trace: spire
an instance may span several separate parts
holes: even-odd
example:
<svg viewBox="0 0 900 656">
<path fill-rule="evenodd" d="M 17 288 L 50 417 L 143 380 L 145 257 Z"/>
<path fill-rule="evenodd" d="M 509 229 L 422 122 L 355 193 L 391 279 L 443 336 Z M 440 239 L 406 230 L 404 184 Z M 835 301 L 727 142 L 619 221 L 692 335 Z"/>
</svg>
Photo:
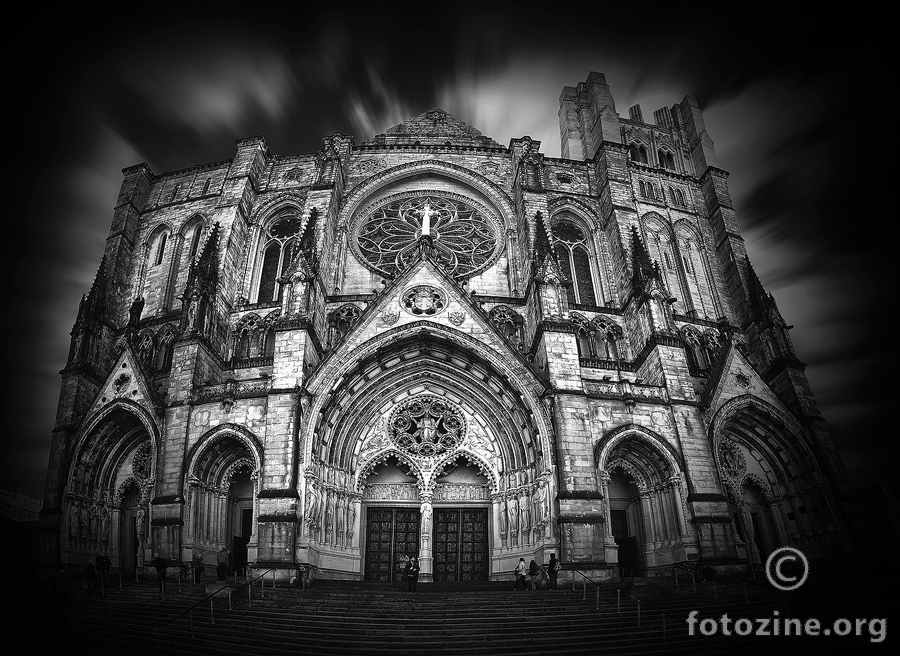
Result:
<svg viewBox="0 0 900 656">
<path fill-rule="evenodd" d="M 83 320 L 102 320 L 106 310 L 107 292 L 107 288 L 105 271 L 106 263 L 106 256 L 104 254 L 89 293 L 82 298 L 79 310 L 78 321 Z"/>
<path fill-rule="evenodd" d="M 757 321 L 766 317 L 770 306 L 774 305 L 774 299 L 766 292 L 749 259 L 745 257 L 748 273 L 749 282 L 748 286 L 750 307 L 753 320 Z"/>
</svg>

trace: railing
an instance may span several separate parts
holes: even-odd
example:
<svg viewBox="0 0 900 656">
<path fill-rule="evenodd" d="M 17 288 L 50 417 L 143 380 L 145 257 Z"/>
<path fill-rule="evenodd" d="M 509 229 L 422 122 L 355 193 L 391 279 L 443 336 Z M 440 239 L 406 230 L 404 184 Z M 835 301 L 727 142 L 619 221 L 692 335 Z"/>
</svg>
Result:
<svg viewBox="0 0 900 656">
<path fill-rule="evenodd" d="M 100 581 L 101 596 L 91 599 L 74 607 L 76 610 L 101 601 L 105 603 L 109 617 L 112 618 L 112 607 L 109 602 L 111 597 L 117 593 L 134 586 L 147 583 L 138 579 L 138 574 L 136 573 L 135 581 L 127 584 L 123 585 L 122 580 L 122 572 L 118 571 L 119 583 L 119 587 L 106 593 L 102 575 Z M 180 569 L 164 579 L 162 598 L 165 601 L 165 582 L 173 578 L 177 577 L 179 593 L 181 590 L 181 582 L 184 572 Z M 77 588 L 76 586 L 76 600 L 77 598 Z"/>
<path fill-rule="evenodd" d="M 256 581 L 260 581 L 260 596 L 264 598 L 265 578 L 267 574 L 272 573 L 272 588 L 275 589 L 276 569 L 272 567 L 241 586 L 225 584 L 178 614 L 161 627 L 160 631 L 165 632 L 167 645 L 169 648 L 169 631 L 173 623 L 187 614 L 189 617 L 191 637 L 195 639 L 193 619 L 193 611 L 208 600 L 210 604 L 210 622 L 215 625 L 213 598 L 224 594 L 228 598 L 229 610 L 232 610 L 231 599 L 231 591 L 246 587 L 248 594 L 248 602 L 252 607 L 252 587 Z"/>
<path fill-rule="evenodd" d="M 590 582 L 594 587 L 596 598 L 596 609 L 600 610 L 600 596 L 601 590 L 606 590 L 607 586 L 594 580 L 578 570 L 568 570 L 576 573 L 582 577 L 583 599 L 586 600 L 587 596 L 587 584 Z M 661 614 L 662 624 L 662 643 L 667 643 L 666 615 L 662 608 L 656 607 L 646 602 L 643 602 L 646 606 L 651 606 Z M 641 628 L 642 614 L 641 606 L 643 600 L 627 592 L 626 595 L 637 602 L 636 613 L 637 627 Z M 622 591 L 621 587 L 616 586 L 616 605 L 617 613 L 621 613 Z M 626 568 L 620 568 L 622 572 L 628 572 L 636 577 L 636 573 Z M 576 584 L 577 580 L 573 573 L 573 592 L 576 588 Z"/>
</svg>

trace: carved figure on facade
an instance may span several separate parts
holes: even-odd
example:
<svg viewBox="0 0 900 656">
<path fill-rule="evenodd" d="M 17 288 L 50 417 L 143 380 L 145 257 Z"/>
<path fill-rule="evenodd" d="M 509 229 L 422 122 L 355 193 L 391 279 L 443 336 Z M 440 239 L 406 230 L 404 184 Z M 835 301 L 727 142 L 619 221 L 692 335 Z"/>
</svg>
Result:
<svg viewBox="0 0 900 656">
<path fill-rule="evenodd" d="M 508 499 L 509 529 L 509 546 L 511 547 L 518 546 L 519 520 L 519 515 L 518 500 L 515 495 L 511 495 Z"/>
</svg>

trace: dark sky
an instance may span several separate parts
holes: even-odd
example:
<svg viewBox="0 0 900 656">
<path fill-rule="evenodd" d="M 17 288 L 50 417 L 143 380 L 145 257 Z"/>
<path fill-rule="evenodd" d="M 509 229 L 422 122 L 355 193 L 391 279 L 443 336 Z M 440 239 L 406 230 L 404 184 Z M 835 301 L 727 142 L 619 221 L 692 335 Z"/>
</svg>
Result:
<svg viewBox="0 0 900 656">
<path fill-rule="evenodd" d="M 103 250 L 124 168 L 145 161 L 156 174 L 233 157 L 235 139 L 262 134 L 276 154 L 312 152 L 335 130 L 354 136 L 358 142 L 433 107 L 441 107 L 503 144 L 526 134 L 540 141 L 543 153 L 559 157 L 558 98 L 563 87 L 583 81 L 591 70 L 606 73 L 620 115 L 639 102 L 646 118 L 692 94 L 700 103 L 722 167 L 730 172 L 729 185 L 752 263 L 792 330 L 795 346 L 851 477 L 859 485 L 882 483 L 899 492 L 889 474 L 896 465 L 896 450 L 887 419 L 899 389 L 890 372 L 898 363 L 888 327 L 893 285 L 888 244 L 896 214 L 881 197 L 893 187 L 886 179 L 898 151 L 889 102 L 898 89 L 878 28 L 848 15 L 816 16 L 746 4 L 754 13 L 739 17 L 719 3 L 710 15 L 689 15 L 684 4 L 661 10 L 539 13 L 517 4 L 378 4 L 380 10 L 324 14 L 266 6 L 266 18 L 251 18 L 253 5 L 243 5 L 242 16 L 198 15 L 147 5 L 147 14 L 87 15 L 82 5 L 20 20 L 8 42 L 6 198 L 11 200 L 4 260 L 8 290 L 5 430 L 2 436 L 0 487 L 41 498 L 60 381 L 80 296 L 89 290 Z"/>
</svg>

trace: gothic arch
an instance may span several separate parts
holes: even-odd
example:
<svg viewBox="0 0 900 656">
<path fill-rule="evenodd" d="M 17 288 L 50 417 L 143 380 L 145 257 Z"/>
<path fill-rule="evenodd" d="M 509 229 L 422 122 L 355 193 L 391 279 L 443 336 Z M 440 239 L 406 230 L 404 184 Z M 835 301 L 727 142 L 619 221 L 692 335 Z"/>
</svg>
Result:
<svg viewBox="0 0 900 656">
<path fill-rule="evenodd" d="M 188 465 L 185 470 L 185 475 L 189 477 L 198 475 L 198 464 L 203 456 L 219 441 L 225 438 L 231 438 L 237 440 L 246 450 L 252 459 L 255 472 L 261 472 L 264 464 L 264 449 L 258 437 L 246 428 L 236 424 L 227 423 L 219 425 L 203 434 L 191 448 L 186 458 Z"/>
<path fill-rule="evenodd" d="M 607 461 L 618 446 L 623 442 L 630 439 L 635 439 L 648 445 L 665 459 L 673 474 L 678 474 L 682 473 L 681 458 L 677 452 L 666 440 L 656 433 L 636 424 L 628 424 L 612 430 L 598 440 L 593 447 L 595 462 L 600 470 L 605 470 Z"/>
<path fill-rule="evenodd" d="M 368 178 L 355 187 L 348 195 L 343 204 L 338 220 L 338 227 L 350 227 L 350 221 L 360 207 L 367 199 L 372 197 L 380 190 L 404 179 L 431 173 L 437 177 L 447 177 L 467 185 L 485 196 L 497 210 L 506 230 L 515 226 L 516 214 L 512 201 L 500 187 L 484 176 L 464 167 L 438 160 L 431 159 L 399 165 L 382 171 Z"/>
<path fill-rule="evenodd" d="M 295 238 L 298 245 L 304 234 L 314 213 L 314 208 L 306 208 L 307 196 L 298 192 L 284 191 L 263 202 L 254 209 L 249 221 L 250 233 L 244 241 L 244 250 L 241 257 L 243 275 L 240 294 L 243 298 L 255 300 L 258 290 L 260 274 L 263 263 L 263 249 L 265 245 L 265 232 L 272 222 L 284 216 L 291 211 L 295 211 L 300 220 Z M 315 248 L 320 249 L 323 234 L 321 225 L 316 225 Z M 281 265 L 286 268 L 287 264 Z"/>
</svg>

